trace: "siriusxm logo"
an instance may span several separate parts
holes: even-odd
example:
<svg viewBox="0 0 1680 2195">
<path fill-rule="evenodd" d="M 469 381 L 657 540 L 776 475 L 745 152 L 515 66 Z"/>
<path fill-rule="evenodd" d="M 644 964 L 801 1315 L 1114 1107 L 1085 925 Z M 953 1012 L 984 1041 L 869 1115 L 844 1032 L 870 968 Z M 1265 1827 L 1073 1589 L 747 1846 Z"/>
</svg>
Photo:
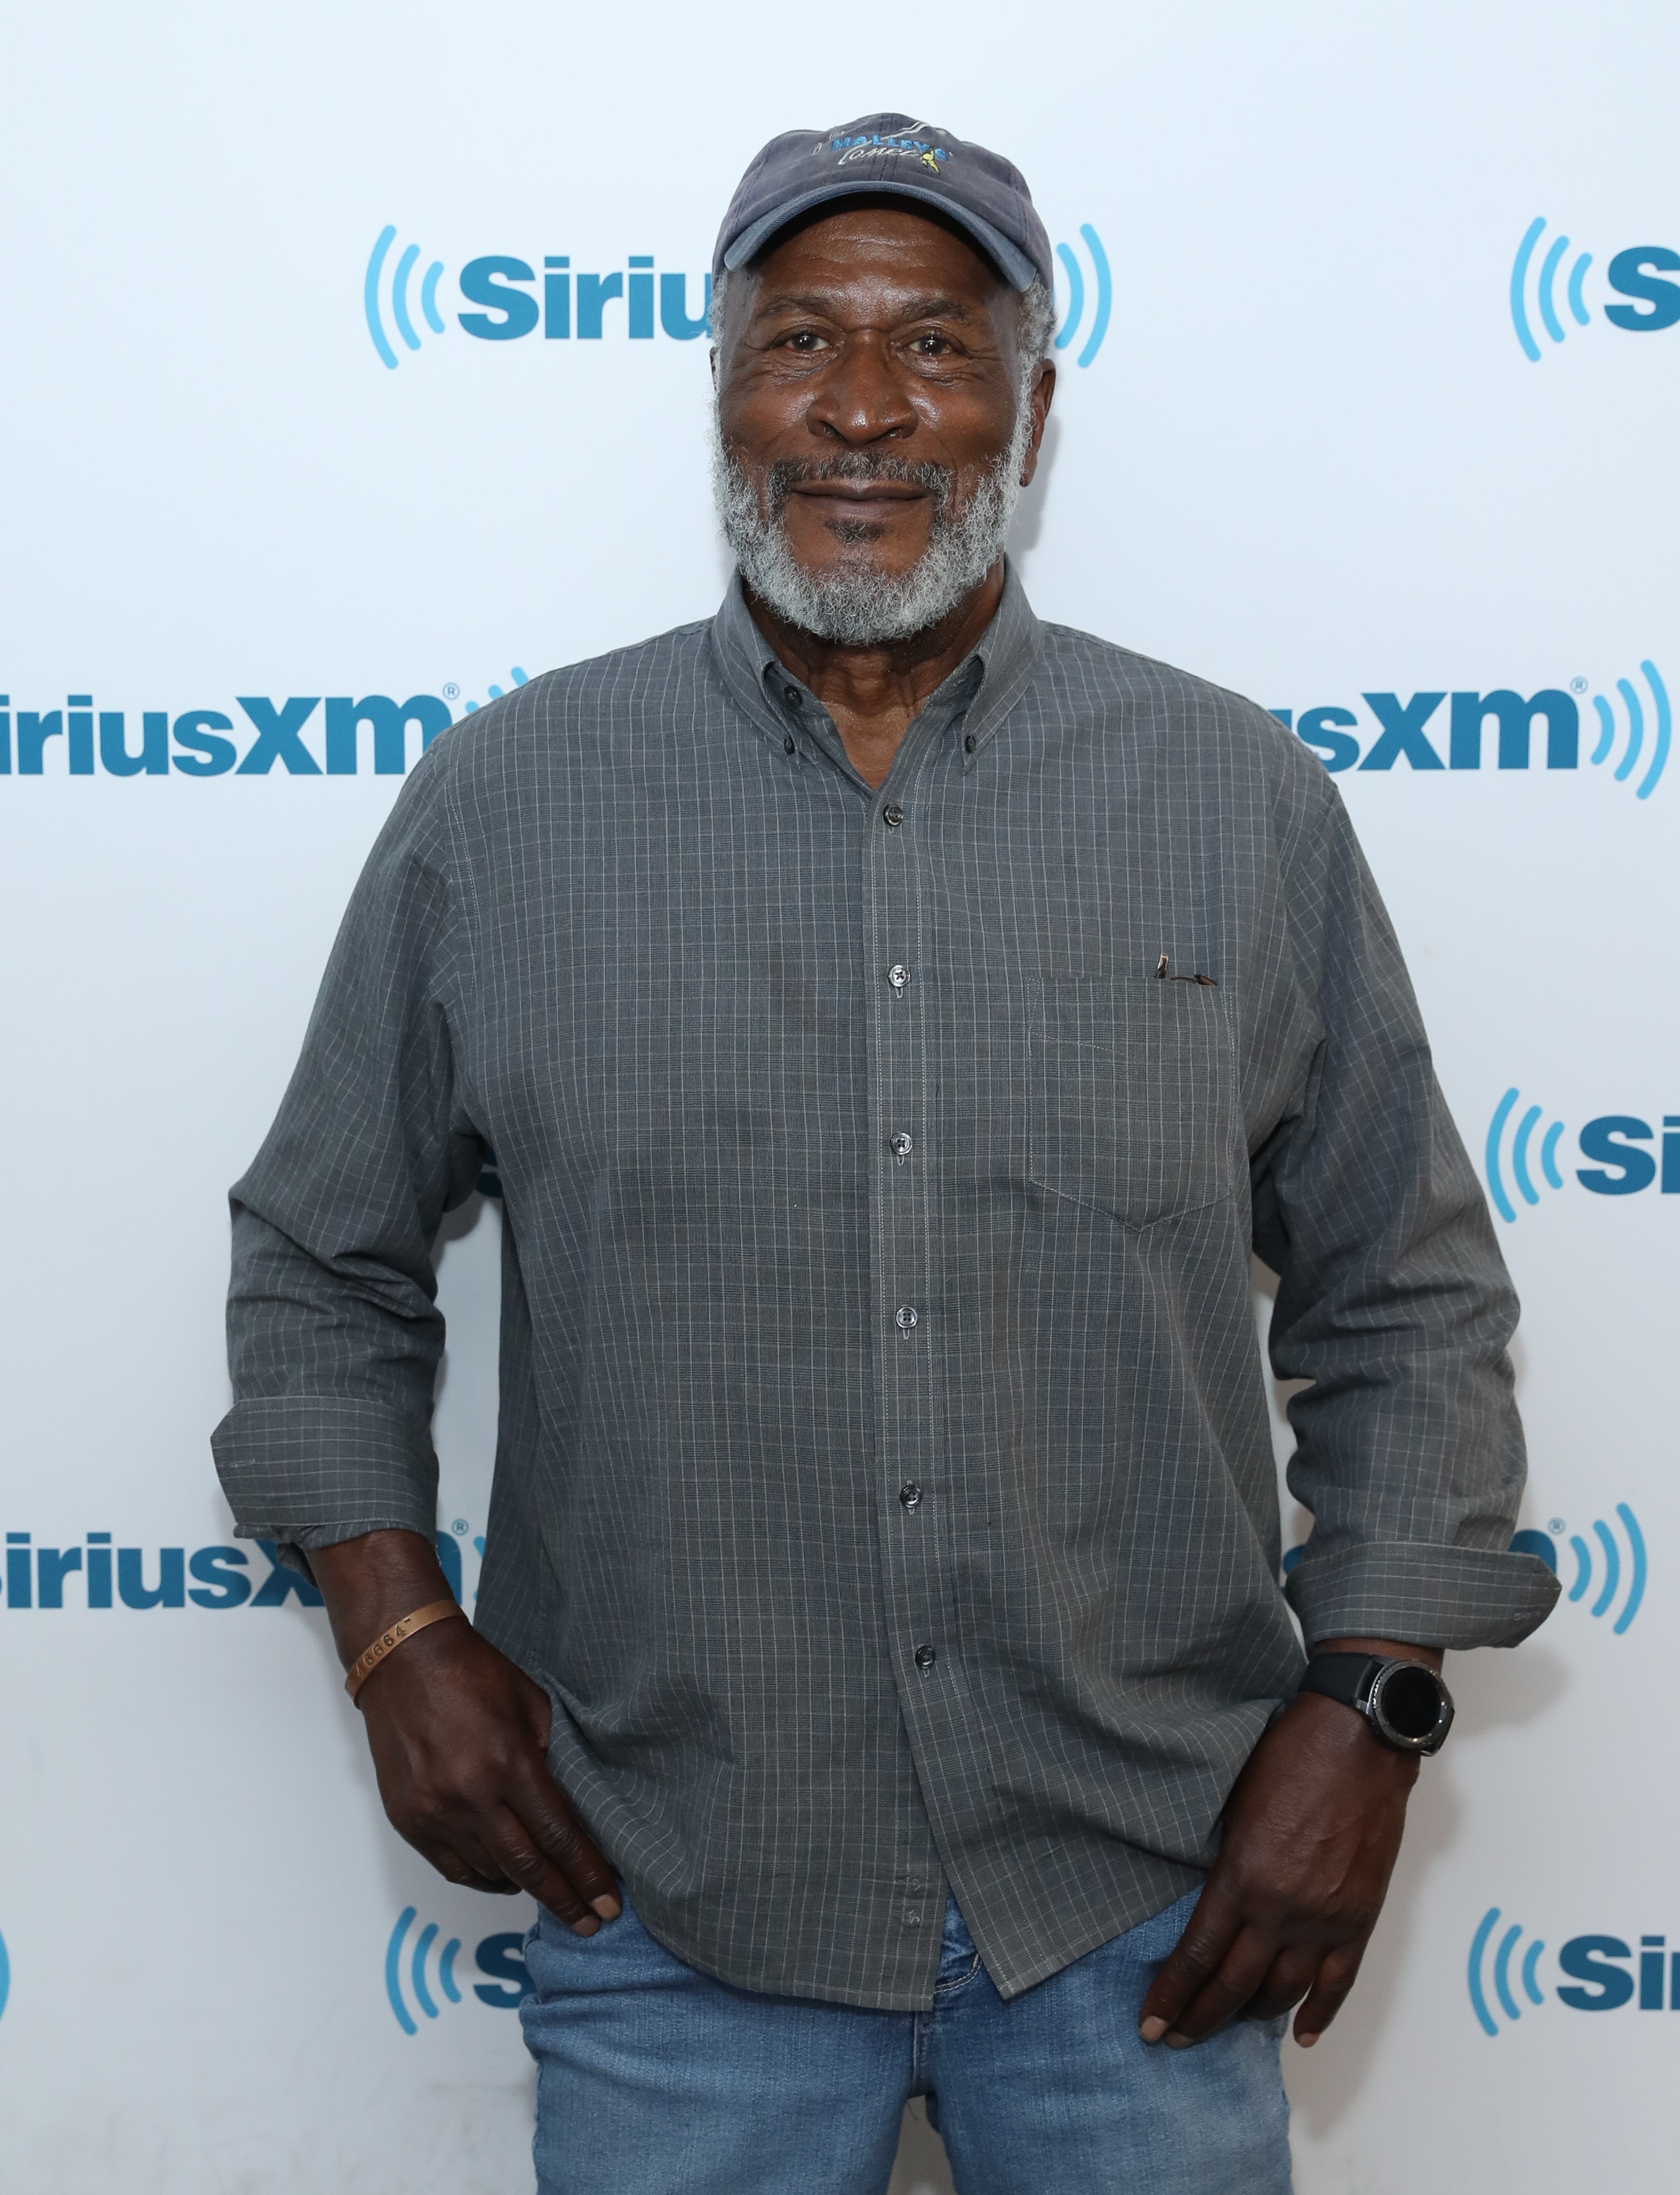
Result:
<svg viewBox="0 0 1680 2195">
<path fill-rule="evenodd" d="M 10 694 L 0 692 L 0 776 L 16 775 L 89 777 L 270 775 L 277 764 L 286 775 L 357 775 L 367 762 L 373 774 L 400 775 L 455 721 L 450 704 L 460 700 L 460 688 L 452 680 L 438 696 L 415 693 L 401 702 L 388 695 L 289 696 L 280 704 L 264 695 L 235 696 L 240 722 L 226 708 L 205 707 L 139 712 L 137 744 L 133 742 L 128 711 L 95 708 L 92 693 L 70 693 L 61 708 L 15 711 L 15 738 Z M 527 683 L 526 671 L 516 665 L 510 674 L 513 688 Z M 504 686 L 491 683 L 485 690 L 492 701 L 503 696 Z M 466 699 L 463 715 L 481 706 L 476 699 Z"/>
<path fill-rule="evenodd" d="M 1651 1123 L 1639 1116 L 1614 1115 L 1594 1117 L 1580 1129 L 1577 1140 L 1580 1155 L 1593 1163 L 1573 1169 L 1577 1182 L 1596 1195 L 1619 1197 L 1642 1192 L 1657 1182 L 1660 1195 L 1680 1194 L 1680 1115 L 1661 1116 L 1660 1156 L 1641 1147 L 1657 1141 Z M 1518 1195 L 1531 1207 L 1541 1201 L 1533 1172 L 1537 1162 L 1543 1184 L 1553 1191 L 1567 1186 L 1556 1155 L 1566 1126 L 1556 1119 L 1547 1126 L 1536 1150 L 1533 1134 L 1544 1116 L 1544 1108 L 1532 1103 L 1522 1110 L 1507 1146 L 1504 1135 L 1520 1102 L 1520 1092 L 1515 1086 L 1505 1092 L 1492 1115 L 1485 1145 L 1485 1166 L 1491 1201 L 1502 1218 L 1511 1224 L 1518 1215 L 1506 1185 L 1507 1171 Z"/>
<path fill-rule="evenodd" d="M 624 270 L 573 273 L 570 254 L 540 254 L 541 277 L 530 260 L 513 254 L 489 254 L 473 258 L 461 268 L 456 285 L 459 298 L 474 309 L 455 313 L 456 321 L 468 336 L 489 343 L 517 340 L 540 329 L 545 340 L 601 340 L 609 334 L 633 340 L 655 340 L 657 293 L 657 327 L 670 340 L 690 341 L 707 332 L 711 285 L 709 272 L 699 277 L 698 315 L 689 313 L 690 276 L 666 270 L 655 276 L 653 254 L 628 255 Z M 400 363 L 386 322 L 409 351 L 419 352 L 423 340 L 411 311 L 410 282 L 422 253 L 416 244 L 405 246 L 386 281 L 384 269 L 398 230 L 387 224 L 374 243 L 363 277 L 363 308 L 370 339 L 383 364 L 394 371 Z M 447 324 L 436 304 L 444 263 L 433 260 L 421 279 L 417 297 L 422 321 L 434 335 L 443 335 Z"/>
<path fill-rule="evenodd" d="M 1610 2012 L 1628 2005 L 1637 1995 L 1639 2010 L 1680 2010 L 1680 1950 L 1669 1951 L 1665 1934 L 1640 1935 L 1637 1956 L 1624 1938 L 1608 1934 L 1581 1934 L 1567 1939 L 1556 1953 L 1556 1969 L 1566 1979 L 1552 1982 L 1550 1994 L 1567 2008 L 1585 2012 Z M 1510 1922 L 1501 1930 L 1501 1910 L 1490 1906 L 1475 1932 L 1469 1956 L 1467 1979 L 1469 2000 L 1479 2025 L 1489 2037 L 1501 2034 L 1500 2013 L 1508 2025 L 1522 2018 L 1524 2007 L 1539 2008 L 1548 2002 L 1548 1991 L 1539 1975 L 1547 1947 L 1543 1939 L 1532 1938 L 1524 1944 L 1524 1926 Z"/>
<path fill-rule="evenodd" d="M 438 1946 L 441 1931 L 436 1922 L 425 1923 L 407 1947 L 408 1933 L 417 1918 L 417 1909 L 410 1905 L 402 1910 L 388 1941 L 384 1962 L 384 1983 L 389 2004 L 399 2025 L 409 2037 L 418 2033 L 418 2023 L 407 1999 L 412 1995 L 415 2008 L 427 2019 L 436 2020 L 441 2012 L 432 1985 L 447 2004 L 458 2005 L 465 2001 L 454 1972 L 462 1942 L 453 1936 Z M 534 1991 L 523 1956 L 523 1933 L 506 1932 L 489 1935 L 479 1943 L 473 1956 L 479 1973 L 487 1978 L 471 1985 L 474 1998 L 494 2009 L 517 2009 Z"/>
<path fill-rule="evenodd" d="M 308 1578 L 280 1564 L 274 1541 L 255 1541 L 267 1560 L 268 1574 L 255 1582 L 248 1574 L 252 1558 L 242 1546 L 216 1544 L 188 1551 L 182 1546 L 165 1546 L 151 1553 L 141 1547 L 114 1547 L 110 1531 L 89 1531 L 84 1541 L 64 1545 L 36 1545 L 29 1531 L 5 1533 L 3 1602 L 9 1611 L 63 1610 L 66 1605 L 92 1610 L 201 1608 L 214 1610 L 280 1608 L 294 1597 L 302 1607 L 322 1607 L 322 1597 Z M 465 1604 L 461 1541 L 470 1536 L 466 1519 L 456 1519 L 451 1532 L 436 1535 L 439 1558 L 455 1599 Z M 482 1558 L 484 1542 L 480 1535 L 471 1542 Z"/>
<path fill-rule="evenodd" d="M 1579 1534 L 1571 1534 L 1567 1543 L 1574 1562 L 1574 1576 L 1566 1594 L 1569 1604 L 1581 1603 L 1597 1585 L 1589 1613 L 1599 1620 L 1615 1611 L 1611 1628 L 1615 1636 L 1624 1636 L 1637 1616 L 1645 1593 L 1648 1575 L 1647 1546 L 1636 1515 L 1627 1502 L 1618 1502 L 1614 1512 L 1621 1528 L 1621 1539 L 1604 1519 L 1596 1520 L 1591 1528 L 1596 1545 Z M 1546 1563 L 1555 1575 L 1560 1575 L 1559 1553 L 1554 1543 L 1567 1530 L 1562 1518 L 1553 1518 L 1547 1533 L 1530 1529 L 1519 1531 L 1510 1543 L 1512 1551 L 1533 1554 Z"/>
<path fill-rule="evenodd" d="M 1371 722 L 1342 705 L 1270 712 L 1313 750 L 1330 770 L 1391 771 L 1401 760 L 1413 771 L 1480 771 L 1487 758 L 1491 729 L 1492 765 L 1501 771 L 1530 769 L 1537 726 L 1544 726 L 1544 767 L 1550 770 L 1576 770 L 1580 760 L 1581 712 L 1576 696 L 1587 693 L 1589 680 L 1576 677 L 1569 692 L 1553 686 L 1525 696 L 1515 689 L 1417 692 L 1403 702 L 1395 692 L 1367 692 L 1362 695 Z M 1591 696 L 1596 729 L 1587 761 L 1596 768 L 1614 760 L 1612 780 L 1625 785 L 1644 762 L 1635 797 L 1647 800 L 1664 775 L 1671 742 L 1671 710 L 1666 688 L 1654 663 L 1646 659 L 1640 666 L 1650 701 L 1628 677 L 1613 682 L 1621 708 L 1602 692 Z"/>
<path fill-rule="evenodd" d="M 571 254 L 495 254 L 473 257 L 460 268 L 451 302 L 471 308 L 453 313 L 461 331 L 479 342 L 505 343 L 539 334 L 546 342 L 691 340 L 707 333 L 712 277 L 657 268 L 654 253 L 626 254 L 623 267 L 605 272 L 574 269 Z M 401 363 L 393 337 L 410 353 L 419 352 L 427 337 L 445 335 L 448 325 L 437 298 L 446 271 L 442 260 L 431 259 L 415 285 L 415 272 L 424 254 L 411 242 L 390 262 L 399 230 L 390 223 L 378 235 L 364 270 L 362 311 L 373 350 L 389 371 Z M 1092 318 L 1076 363 L 1088 368 L 1102 346 L 1111 316 L 1112 289 L 1109 262 L 1096 230 L 1088 222 L 1078 230 L 1090 262 L 1095 294 Z M 1065 351 L 1077 339 L 1083 321 L 1087 290 L 1084 268 L 1071 245 L 1056 246 L 1067 297 L 1055 348 Z"/>
<path fill-rule="evenodd" d="M 1533 363 L 1544 355 L 1533 328 L 1535 317 L 1553 345 L 1563 343 L 1568 331 L 1559 314 L 1556 285 L 1572 244 L 1562 233 L 1551 239 L 1536 268 L 1533 262 L 1548 223 L 1543 216 L 1532 222 L 1518 245 L 1510 272 L 1509 297 L 1510 316 L 1521 348 Z M 1680 285 L 1662 277 L 1680 269 L 1680 255 L 1666 246 L 1637 245 L 1619 252 L 1609 261 L 1605 277 L 1612 291 L 1633 302 L 1604 305 L 1603 318 L 1611 326 L 1633 332 L 1655 332 L 1680 322 Z M 1563 298 L 1571 322 L 1586 327 L 1593 317 L 1582 288 L 1593 259 L 1590 252 L 1579 251 L 1570 263 L 1563 285 Z"/>
</svg>

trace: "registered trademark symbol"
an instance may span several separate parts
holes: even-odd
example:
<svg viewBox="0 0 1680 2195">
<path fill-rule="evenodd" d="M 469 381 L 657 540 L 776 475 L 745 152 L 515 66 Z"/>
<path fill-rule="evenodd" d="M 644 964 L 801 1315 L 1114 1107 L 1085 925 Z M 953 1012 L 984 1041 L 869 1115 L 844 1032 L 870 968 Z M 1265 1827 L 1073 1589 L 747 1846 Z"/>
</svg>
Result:
<svg viewBox="0 0 1680 2195">
<path fill-rule="evenodd" d="M 463 1518 L 453 1519 L 453 1531 L 459 1535 L 465 1535 L 469 1529 L 468 1520 Z"/>
<path fill-rule="evenodd" d="M 1562 1518 L 1553 1518 L 1549 1522 L 1549 1530 L 1554 1535 L 1561 1535 L 1566 1527 Z M 458 1526 L 458 1530 L 465 1528 Z"/>
<path fill-rule="evenodd" d="M 445 683 L 441 690 L 443 696 L 446 700 L 452 701 L 459 698 L 460 689 L 454 681 Z M 1585 681 L 1578 682 L 1577 690 L 1584 690 Z M 464 1525 L 457 1529 L 465 1530 Z"/>
<path fill-rule="evenodd" d="M 1589 683 L 1585 677 L 1576 676 L 1570 682 L 1572 690 L 1577 694 L 1584 693 L 1587 688 Z M 447 694 L 450 689 L 445 688 Z"/>
</svg>

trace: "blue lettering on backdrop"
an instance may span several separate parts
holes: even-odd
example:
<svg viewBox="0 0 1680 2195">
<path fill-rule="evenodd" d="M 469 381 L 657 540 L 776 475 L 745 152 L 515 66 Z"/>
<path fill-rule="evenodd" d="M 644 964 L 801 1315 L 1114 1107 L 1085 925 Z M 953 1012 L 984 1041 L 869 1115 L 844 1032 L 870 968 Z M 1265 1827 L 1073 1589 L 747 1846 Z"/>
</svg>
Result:
<svg viewBox="0 0 1680 2195">
<path fill-rule="evenodd" d="M 1680 270 L 1680 254 L 1661 245 L 1642 245 L 1619 251 L 1610 262 L 1606 276 L 1611 287 L 1621 295 L 1643 300 L 1642 306 L 1606 306 L 1605 317 L 1619 328 L 1645 333 L 1667 328 L 1680 320 L 1680 285 L 1660 279 L 1660 274 Z"/>
<path fill-rule="evenodd" d="M 101 712 L 99 719 L 101 765 L 107 773 L 120 777 L 142 774 L 167 776 L 169 770 L 168 743 L 169 723 L 166 712 L 147 711 L 142 714 L 142 744 L 139 755 L 131 755 L 127 748 L 124 715 L 120 712 Z"/>
<path fill-rule="evenodd" d="M 477 1945 L 475 1956 L 481 1972 L 497 1978 L 501 1986 L 480 1983 L 474 1985 L 474 1993 L 484 2004 L 499 2008 L 514 2009 L 535 1993 L 523 1956 L 524 1935 L 510 1932 L 488 1936 Z"/>
<path fill-rule="evenodd" d="M 326 703 L 326 768 L 328 775 L 355 775 L 358 767 L 357 735 L 360 725 L 372 726 L 374 774 L 404 775 L 406 769 L 406 729 L 410 722 L 419 726 L 422 752 L 453 721 L 448 706 L 441 700 L 427 694 L 413 694 L 400 706 L 387 696 L 374 694 L 355 702 L 349 697 L 329 697 Z"/>
<path fill-rule="evenodd" d="M 1367 692 L 1363 697 L 1383 728 L 1383 734 L 1360 764 L 1361 770 L 1390 769 L 1402 754 L 1414 769 L 1440 770 L 1443 763 L 1422 729 L 1446 697 L 1444 692 L 1418 693 L 1403 708 L 1395 694 Z"/>
<path fill-rule="evenodd" d="M 1625 1941 L 1608 1935 L 1585 1935 L 1568 1940 L 1559 1951 L 1559 1967 L 1581 1986 L 1559 1985 L 1557 1994 L 1562 2002 L 1577 2010 L 1597 2012 L 1612 2010 L 1627 2002 L 1633 1994 L 1633 1977 L 1615 1962 L 1631 1960 L 1632 1954 Z"/>
<path fill-rule="evenodd" d="M 534 297 L 512 285 L 535 282 L 534 270 L 524 261 L 511 256 L 492 255 L 474 259 L 463 268 L 459 281 L 462 292 L 471 302 L 490 308 L 488 312 L 459 314 L 459 324 L 467 333 L 482 340 L 511 341 L 529 333 L 538 323 L 538 306 Z"/>
<path fill-rule="evenodd" d="M 300 730 L 318 705 L 318 697 L 291 697 L 280 712 L 266 696 L 237 696 L 239 705 L 257 728 L 259 735 L 239 765 L 239 775 L 267 774 L 276 758 L 292 774 L 320 775 L 320 766 L 299 738 Z"/>
<path fill-rule="evenodd" d="M 1572 696 L 1556 688 L 1542 689 L 1526 700 L 1513 689 L 1501 688 L 1485 694 L 1457 691 L 1452 695 L 1449 760 L 1453 769 L 1481 769 L 1483 727 L 1490 716 L 1498 723 L 1498 765 L 1501 769 L 1528 769 L 1530 758 L 1530 732 L 1534 717 L 1544 716 L 1547 725 L 1547 768 L 1575 769 L 1579 758 L 1579 711 Z"/>
<path fill-rule="evenodd" d="M 1631 1143 L 1651 1140 L 1653 1131 L 1647 1122 L 1634 1116 L 1610 1115 L 1591 1120 L 1581 1130 L 1579 1140 L 1583 1156 L 1602 1162 L 1602 1167 L 1578 1168 L 1577 1178 L 1585 1188 L 1602 1195 L 1632 1195 L 1648 1187 L 1657 1174 L 1656 1161 L 1650 1154 L 1631 1147 Z"/>
<path fill-rule="evenodd" d="M 172 733 L 176 745 L 188 752 L 175 755 L 176 770 L 193 777 L 217 776 L 234 769 L 238 753 L 232 741 L 217 735 L 233 729 L 231 718 L 219 711 L 193 709 L 176 717 Z"/>
</svg>

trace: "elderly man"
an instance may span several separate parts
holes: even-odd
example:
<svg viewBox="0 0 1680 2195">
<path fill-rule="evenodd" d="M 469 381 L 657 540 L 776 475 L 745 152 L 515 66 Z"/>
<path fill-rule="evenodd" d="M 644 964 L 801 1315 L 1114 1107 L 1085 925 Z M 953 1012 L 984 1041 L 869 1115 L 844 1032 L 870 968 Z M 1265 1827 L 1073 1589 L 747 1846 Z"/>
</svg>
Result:
<svg viewBox="0 0 1680 2195">
<path fill-rule="evenodd" d="M 1443 1107 L 1395 942 L 1328 776 L 1264 711 L 1175 670 L 1034 617 L 1003 547 L 1051 406 L 1051 254 L 1024 181 L 1005 160 L 932 127 L 887 113 L 774 140 L 751 164 L 722 227 L 714 269 L 717 499 L 739 571 L 715 619 L 534 681 L 439 742 L 407 784 L 355 892 L 281 1114 L 234 1199 L 234 1406 L 216 1449 L 240 1529 L 274 1538 L 320 1581 L 395 1827 L 453 1881 L 536 1898 L 525 2031 L 540 2067 L 537 2167 L 545 2193 L 881 2190 L 905 2098 L 927 2094 L 966 2195 L 1286 2189 L 1281 2031 L 1314 2042 L 1350 1989 L 1394 1862 L 1408 1790 L 1452 1719 L 1440 1650 L 1519 1640 L 1556 1593 L 1544 1564 L 1506 1552 L 1524 1468 L 1505 1349 L 1515 1311 L 1475 1183 Z M 505 1193 L 500 1437 L 476 1627 L 459 1620 L 435 1558 L 433 1236 L 494 1147 Z M 1250 1249 L 1281 1275 L 1271 1352 L 1298 1396 L 1291 1483 L 1316 1524 L 1285 1602 L 1268 1414 L 1250 1311 Z"/>
</svg>

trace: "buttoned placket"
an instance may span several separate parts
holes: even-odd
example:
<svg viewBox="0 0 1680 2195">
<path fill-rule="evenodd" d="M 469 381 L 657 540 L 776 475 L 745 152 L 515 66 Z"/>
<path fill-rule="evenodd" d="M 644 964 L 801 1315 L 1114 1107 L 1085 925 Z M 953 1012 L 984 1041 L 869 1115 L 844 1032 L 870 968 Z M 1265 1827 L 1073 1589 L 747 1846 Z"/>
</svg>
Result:
<svg viewBox="0 0 1680 2195">
<path fill-rule="evenodd" d="M 869 1102 L 869 1182 L 877 1422 L 876 1500 L 885 1604 L 889 1612 L 893 1670 L 926 1805 L 931 1787 L 923 1763 L 938 1752 L 942 1731 L 967 1703 L 948 1618 L 954 1604 L 954 1518 L 950 1515 L 944 1395 L 946 1351 L 931 1281 L 937 1270 L 938 1167 L 926 1133 L 933 1063 L 930 1057 L 928 987 L 938 973 L 924 964 L 927 840 L 918 827 L 935 770 L 961 766 L 974 751 L 961 733 L 984 674 L 973 660 L 912 724 L 882 785 L 869 793 L 863 839 L 862 894 Z M 900 1877 L 899 1927 L 917 1943 L 930 1989 L 940 1952 L 938 1933 L 926 1921 L 943 1909 L 947 1889 L 935 1852 L 909 1853 Z M 857 783 L 826 710 L 777 665 L 765 665 L 764 686 L 779 716 Z M 789 729 L 783 743 L 790 755 L 807 748 Z"/>
<path fill-rule="evenodd" d="M 876 1496 L 885 1598 L 900 1700 L 914 1753 L 932 1754 L 963 1697 L 961 1663 L 949 1626 L 955 1591 L 944 1387 L 949 1345 L 937 1288 L 940 1155 L 930 1139 L 932 1011 L 938 971 L 926 962 L 929 844 L 925 828 L 935 772 L 961 764 L 961 723 L 980 679 L 977 663 L 912 726 L 873 803 L 863 845 L 863 944 L 869 1015 L 871 1209 L 878 1433 Z M 944 1881 L 937 1880 L 907 1892 L 903 1925 L 914 1928 L 944 1904 Z M 937 1930 L 929 1930 L 929 1958 L 937 1956 Z"/>
</svg>

